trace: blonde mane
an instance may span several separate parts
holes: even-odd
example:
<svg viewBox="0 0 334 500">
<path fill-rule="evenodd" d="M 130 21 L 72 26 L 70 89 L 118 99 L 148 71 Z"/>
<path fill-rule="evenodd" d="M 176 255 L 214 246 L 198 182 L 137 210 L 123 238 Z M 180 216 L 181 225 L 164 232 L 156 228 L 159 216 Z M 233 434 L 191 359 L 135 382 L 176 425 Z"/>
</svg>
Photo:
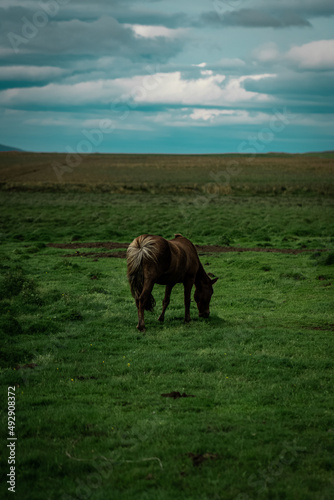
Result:
<svg viewBox="0 0 334 500">
<path fill-rule="evenodd" d="M 131 290 L 132 296 L 136 299 L 138 299 L 143 289 L 144 280 L 143 269 L 142 265 L 143 261 L 157 263 L 158 249 L 154 237 L 147 235 L 142 235 L 134 239 L 127 249 L 127 275 Z M 147 306 L 148 310 L 153 310 L 155 303 L 153 296 L 150 293 L 150 298 Z"/>
<path fill-rule="evenodd" d="M 127 254 L 128 276 L 134 274 L 138 270 L 141 265 L 143 260 L 157 262 L 157 258 L 158 250 L 155 244 L 155 241 L 153 237 L 148 235 L 141 235 L 134 240 L 129 246 L 127 250 Z"/>
</svg>

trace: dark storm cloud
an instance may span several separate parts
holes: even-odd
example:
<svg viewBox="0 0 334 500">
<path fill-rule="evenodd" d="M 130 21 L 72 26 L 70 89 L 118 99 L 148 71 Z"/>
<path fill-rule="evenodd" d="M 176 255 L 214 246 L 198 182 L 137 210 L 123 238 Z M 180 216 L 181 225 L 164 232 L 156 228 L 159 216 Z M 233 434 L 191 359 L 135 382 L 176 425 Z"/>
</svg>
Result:
<svg viewBox="0 0 334 500">
<path fill-rule="evenodd" d="M 141 1 L 140 7 L 135 0 L 99 0 L 95 2 L 84 0 L 77 1 L 73 0 L 64 0 L 63 4 L 58 0 L 39 0 L 37 1 L 31 1 L 25 4 L 23 0 L 21 5 L 12 6 L 8 4 L 0 7 L 0 24 L 2 27 L 9 23 L 19 25 L 24 15 L 30 20 L 34 15 L 41 10 L 47 13 L 50 19 L 57 22 L 67 20 L 72 20 L 93 21 L 105 16 L 113 17 L 121 22 L 140 24 L 160 24 L 167 27 L 182 26 L 187 17 L 182 12 L 178 13 L 169 14 L 157 11 L 151 9 L 151 3 L 153 8 L 157 1 Z"/>
<path fill-rule="evenodd" d="M 73 2 L 73 0 L 65 6 L 60 6 L 54 18 L 57 21 L 72 20 L 93 21 L 105 16 L 109 16 L 115 18 L 121 23 L 152 25 L 162 25 L 171 28 L 183 26 L 189 24 L 187 16 L 182 12 L 178 12 L 170 14 L 153 10 L 149 7 L 152 2 L 145 3 L 141 2 L 141 6 L 136 5 L 136 1 L 128 0 L 124 2 L 118 1 L 107 1 L 89 2 L 83 9 L 82 2 Z M 37 11 L 41 9 L 41 4 L 37 4 L 35 10 L 32 5 L 25 7 L 12 7 L 5 9 L 1 9 L 2 17 L 6 16 L 7 20 L 11 19 L 15 22 L 24 15 L 30 17 Z"/>
<path fill-rule="evenodd" d="M 157 59 L 162 62 L 181 51 L 182 45 L 179 40 L 169 39 L 162 37 L 151 38 L 137 37 L 132 29 L 120 23 L 112 17 L 106 16 L 90 22 L 76 19 L 57 22 L 53 21 L 39 28 L 29 23 L 29 18 L 21 15 L 22 11 L 18 15 L 17 19 L 21 19 L 21 23 L 13 24 L 13 22 L 3 23 L 3 31 L 6 35 L 6 46 L 2 38 L 2 47 L 13 48 L 17 54 L 22 50 L 30 55 L 34 53 L 47 54 L 61 54 L 63 57 L 70 54 L 75 55 L 93 55 L 98 58 L 103 55 L 125 57 L 131 60 L 153 60 Z"/>
<path fill-rule="evenodd" d="M 311 26 L 310 18 L 329 16 L 334 15 L 334 4 L 333 0 L 288 0 L 279 1 L 268 0 L 264 2 L 253 3 L 252 8 L 243 8 L 232 10 L 225 10 L 225 2 L 216 2 L 216 10 L 205 12 L 201 15 L 200 23 L 218 26 L 236 26 L 252 28 L 259 28 L 263 27 L 279 28 Z"/>
<path fill-rule="evenodd" d="M 286 0 L 279 2 L 273 0 L 266 2 L 262 5 L 269 6 L 274 9 L 278 9 L 288 11 L 286 12 L 292 11 L 304 16 L 309 17 L 316 17 L 329 16 L 334 15 L 334 4 L 333 0 Z"/>
<path fill-rule="evenodd" d="M 139 5 L 133 0 L 100 0 L 94 3 L 83 0 L 79 2 L 74 0 L 69 1 L 63 0 L 64 4 L 59 0 L 45 0 L 41 1 L 30 1 L 19 6 L 7 6 L 0 7 L 0 24 L 1 28 L 0 43 L 1 56 L 7 60 L 15 54 L 18 60 L 21 52 L 31 62 L 35 54 L 43 55 L 48 54 L 51 58 L 55 55 L 61 55 L 63 60 L 71 54 L 79 57 L 83 55 L 98 57 L 106 55 L 128 58 L 132 61 L 143 60 L 159 60 L 162 64 L 182 50 L 182 42 L 171 37 L 138 37 L 128 24 L 137 24 L 163 26 L 167 28 L 174 28 L 186 24 L 186 15 L 182 13 L 167 14 L 150 10 L 160 0 L 147 0 Z"/>
<path fill-rule="evenodd" d="M 201 23 L 206 24 L 229 26 L 237 26 L 251 28 L 264 28 L 268 27 L 277 28 L 283 28 L 295 26 L 311 26 L 310 22 L 299 15 L 291 12 L 272 13 L 264 10 L 248 9 L 242 9 L 238 10 L 225 12 L 224 14 L 218 15 L 216 11 L 204 12 L 201 17 Z"/>
<path fill-rule="evenodd" d="M 20 79 L 6 77 L 0 78 L 0 90 L 36 86 L 40 87 L 48 83 L 56 83 L 62 80 L 66 83 L 74 84 L 81 81 L 129 76 L 146 73 L 145 66 L 151 65 L 150 73 L 155 73 L 183 48 L 184 41 L 179 38 L 155 37 L 138 37 L 131 27 L 121 23 L 116 19 L 107 15 L 91 20 L 78 19 L 82 11 L 77 12 L 77 16 L 70 14 L 66 20 L 58 20 L 59 15 L 51 18 L 40 27 L 37 21 L 43 21 L 43 17 L 34 17 L 35 13 L 42 11 L 33 9 L 34 4 L 28 3 L 29 8 L 17 7 L 0 10 L 1 28 L 0 51 L 1 59 L 0 72 L 8 71 L 6 67 L 17 66 L 37 67 L 52 66 L 65 70 L 57 76 L 51 73 L 43 78 L 39 76 L 26 78 L 22 75 Z M 96 7 L 102 8 L 104 2 L 100 1 Z M 76 6 L 71 2 L 72 9 Z M 86 17 L 90 15 L 87 10 Z M 131 9 L 127 9 L 128 15 Z"/>
</svg>

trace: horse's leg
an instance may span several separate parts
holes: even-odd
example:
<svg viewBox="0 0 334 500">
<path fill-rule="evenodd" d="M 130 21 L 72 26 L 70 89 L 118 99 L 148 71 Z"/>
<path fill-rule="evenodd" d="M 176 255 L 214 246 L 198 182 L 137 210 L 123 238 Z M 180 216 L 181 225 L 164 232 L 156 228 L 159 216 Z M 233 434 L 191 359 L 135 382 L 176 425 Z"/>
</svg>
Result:
<svg viewBox="0 0 334 500">
<path fill-rule="evenodd" d="M 143 290 L 139 298 L 136 302 L 138 310 L 138 323 L 137 328 L 138 330 L 143 332 L 145 331 L 144 314 L 146 302 L 152 291 L 153 290 L 154 282 L 152 281 L 153 282 L 145 283 L 144 286 Z"/>
<path fill-rule="evenodd" d="M 166 285 L 165 291 L 165 295 L 162 303 L 163 307 L 162 311 L 158 319 L 161 323 L 162 321 L 163 323 L 164 319 L 165 312 L 170 302 L 170 297 L 173 286 L 171 285 Z"/>
<path fill-rule="evenodd" d="M 184 294 L 185 314 L 185 322 L 190 322 L 190 309 L 191 295 L 191 291 L 194 281 L 195 280 L 191 277 L 187 277 L 189 278 L 186 278 L 183 284 L 184 286 Z"/>
</svg>

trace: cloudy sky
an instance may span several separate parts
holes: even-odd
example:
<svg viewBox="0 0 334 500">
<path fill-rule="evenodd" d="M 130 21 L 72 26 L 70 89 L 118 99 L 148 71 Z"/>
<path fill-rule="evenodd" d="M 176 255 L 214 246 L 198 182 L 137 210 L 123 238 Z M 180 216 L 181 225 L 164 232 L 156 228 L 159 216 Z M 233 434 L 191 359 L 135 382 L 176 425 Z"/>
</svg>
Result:
<svg viewBox="0 0 334 500">
<path fill-rule="evenodd" d="M 33 151 L 207 153 L 284 151 L 299 152 L 334 149 L 334 0 L 167 0 L 2 0 L 0 6 L 0 109 L 1 143 Z"/>
</svg>

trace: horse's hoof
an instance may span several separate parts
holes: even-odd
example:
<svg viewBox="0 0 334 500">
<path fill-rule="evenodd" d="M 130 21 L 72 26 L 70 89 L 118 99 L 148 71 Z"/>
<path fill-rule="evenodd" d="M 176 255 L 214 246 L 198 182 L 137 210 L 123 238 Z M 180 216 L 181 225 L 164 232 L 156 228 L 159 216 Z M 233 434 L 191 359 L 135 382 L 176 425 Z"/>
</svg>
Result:
<svg viewBox="0 0 334 500">
<path fill-rule="evenodd" d="M 184 321 L 185 323 L 189 323 L 191 320 L 191 318 L 185 318 Z"/>
<path fill-rule="evenodd" d="M 164 322 L 164 316 L 159 316 L 158 319 L 159 322 Z"/>
<path fill-rule="evenodd" d="M 141 332 L 144 333 L 146 331 L 145 326 L 141 326 L 137 325 L 137 329 Z"/>
</svg>

